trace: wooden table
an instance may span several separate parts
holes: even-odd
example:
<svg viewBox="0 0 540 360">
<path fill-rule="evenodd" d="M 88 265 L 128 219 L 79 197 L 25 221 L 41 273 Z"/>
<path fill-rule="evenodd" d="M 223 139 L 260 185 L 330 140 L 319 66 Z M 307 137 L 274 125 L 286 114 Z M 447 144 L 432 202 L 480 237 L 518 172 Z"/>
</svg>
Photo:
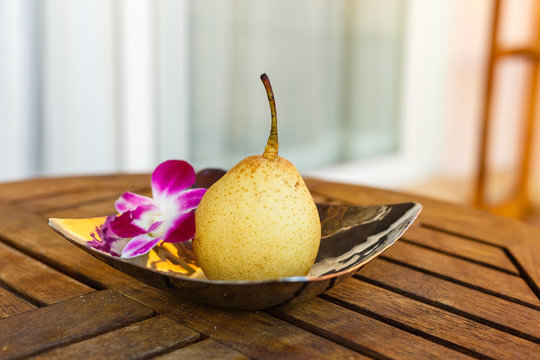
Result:
<svg viewBox="0 0 540 360">
<path fill-rule="evenodd" d="M 149 175 L 112 176 L 42 179 L 0 185 L 0 358 L 25 358 L 34 354 L 37 358 L 157 358 L 161 359 L 248 358 L 293 359 L 398 358 L 405 359 L 428 358 L 479 358 L 540 359 L 540 230 L 517 222 L 460 206 L 388 191 L 311 180 L 307 183 L 317 200 L 363 204 L 380 204 L 415 200 L 425 205 L 420 218 L 394 246 L 360 270 L 357 275 L 311 301 L 255 312 L 228 311 L 185 302 L 141 283 L 93 258 L 52 231 L 45 222 L 48 217 L 87 217 L 114 213 L 113 200 L 125 189 L 140 193 L 149 192 Z"/>
</svg>

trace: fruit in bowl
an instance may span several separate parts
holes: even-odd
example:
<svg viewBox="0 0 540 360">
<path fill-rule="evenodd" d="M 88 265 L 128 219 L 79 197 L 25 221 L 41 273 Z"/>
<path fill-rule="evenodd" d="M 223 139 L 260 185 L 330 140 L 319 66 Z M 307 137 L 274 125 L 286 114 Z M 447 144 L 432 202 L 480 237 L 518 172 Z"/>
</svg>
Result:
<svg viewBox="0 0 540 360">
<path fill-rule="evenodd" d="M 271 110 L 271 131 L 263 154 L 247 157 L 238 163 L 207 190 L 195 212 L 196 234 L 193 240 L 193 248 L 199 265 L 208 279 L 215 280 L 263 280 L 306 275 L 312 267 L 318 252 L 321 234 L 321 227 L 318 211 L 311 195 L 298 171 L 292 163 L 278 155 L 277 119 L 274 96 L 268 77 L 264 74 L 260 76 L 266 90 Z"/>
</svg>

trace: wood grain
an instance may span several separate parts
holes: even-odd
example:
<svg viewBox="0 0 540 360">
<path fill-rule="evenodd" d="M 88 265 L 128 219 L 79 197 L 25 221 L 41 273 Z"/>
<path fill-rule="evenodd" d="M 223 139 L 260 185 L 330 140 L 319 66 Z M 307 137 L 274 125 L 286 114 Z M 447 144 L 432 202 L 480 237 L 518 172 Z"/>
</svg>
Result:
<svg viewBox="0 0 540 360">
<path fill-rule="evenodd" d="M 462 316 L 468 316 L 474 320 L 483 319 L 492 326 L 526 337 L 530 340 L 540 342 L 540 333 L 538 327 L 540 323 L 540 311 L 505 300 L 438 278 L 392 263 L 382 260 L 376 259 L 361 269 L 358 275 L 393 289 L 397 292 L 406 293 L 421 299 L 429 304 L 442 307 L 447 310 L 453 311 Z"/>
<path fill-rule="evenodd" d="M 2 260 L 0 263 L 0 281 L 21 294 L 40 304 L 50 304 L 80 295 L 87 294 L 95 290 L 61 273 L 34 259 L 30 258 L 0 242 L 0 257 Z"/>
<path fill-rule="evenodd" d="M 477 242 L 472 240 L 434 230 L 421 226 L 415 226 L 406 232 L 403 238 L 414 243 L 473 261 L 481 264 L 485 264 L 508 271 L 519 276 L 519 272 L 500 247 Z"/>
<path fill-rule="evenodd" d="M 179 359 L 186 360 L 209 360 L 213 359 L 226 360 L 246 360 L 250 358 L 217 342 L 211 339 L 207 339 L 196 343 L 157 357 L 153 358 L 155 360 L 175 360 Z"/>
<path fill-rule="evenodd" d="M 36 199 L 30 199 L 24 202 L 17 203 L 18 207 L 25 209 L 34 213 L 43 213 L 49 211 L 74 207 L 83 204 L 87 204 L 102 201 L 108 201 L 112 203 L 122 194 L 122 191 L 113 189 L 106 190 L 100 189 L 93 189 L 91 190 L 83 189 L 70 193 L 60 194 L 50 197 L 44 197 Z M 139 192 L 138 188 L 135 192 Z"/>
<path fill-rule="evenodd" d="M 9 291 L 5 289 L 0 287 L 0 319 L 4 318 L 20 313 L 34 309 L 36 306 L 15 295 Z"/>
<path fill-rule="evenodd" d="M 484 289 L 494 293 L 503 295 L 507 297 L 523 301 L 540 307 L 540 301 L 524 280 L 520 277 L 505 273 L 464 260 L 407 243 L 399 241 L 385 252 L 383 257 L 401 262 L 419 268 Z"/>
<path fill-rule="evenodd" d="M 154 314 L 153 310 L 139 304 L 111 290 L 106 290 L 82 296 L 0 320 L 0 359 L 22 358 L 59 345 L 75 341 L 113 329 L 121 327 L 150 317 Z"/>
<path fill-rule="evenodd" d="M 164 316 L 158 316 L 86 340 L 40 354 L 32 359 L 73 359 L 80 358 L 82 354 L 89 359 L 113 359 L 117 360 L 147 358 L 165 351 L 183 346 L 199 339 L 200 335 L 196 332 Z"/>
<path fill-rule="evenodd" d="M 114 201 L 109 200 L 101 200 L 90 203 L 85 203 L 72 207 L 55 209 L 49 210 L 45 212 L 47 218 L 51 217 L 58 218 L 84 218 L 109 215 L 117 213 L 114 205 Z M 147 196 L 151 197 L 151 190 L 144 191 L 138 192 L 138 194 Z"/>
<path fill-rule="evenodd" d="M 81 176 L 54 178 L 38 178 L 15 182 L 4 183 L 0 184 L 0 202 L 10 203 L 17 202 L 22 202 L 43 197 L 49 197 L 77 191 L 81 189 L 100 189 L 107 190 L 116 189 L 120 191 L 134 190 L 142 187 L 150 185 L 150 174 L 132 174 L 126 175 L 119 174 L 115 175 L 87 176 Z"/>
<path fill-rule="evenodd" d="M 385 357 L 395 359 L 431 359 L 435 358 L 454 359 L 469 359 L 469 356 L 394 327 L 369 317 L 328 302 L 318 298 L 302 303 L 283 306 L 269 310 L 270 313 L 291 322 L 298 324 L 314 332 L 330 338 L 339 343 L 346 344 L 352 348 L 375 358 Z"/>
<path fill-rule="evenodd" d="M 38 179 L 34 179 L 18 182 L 0 184 L 0 202 L 7 203 L 14 203 L 18 201 L 23 201 L 30 199 L 53 196 L 60 194 L 70 193 L 78 190 L 85 185 L 85 181 L 75 181 L 68 178 L 63 179 L 43 178 Z"/>
<path fill-rule="evenodd" d="M 540 297 L 540 237 L 537 242 L 533 243 L 512 244 L 508 246 L 508 250 L 522 269 L 523 273 L 532 284 L 531 285 L 537 296 Z"/>
<path fill-rule="evenodd" d="M 378 317 L 414 332 L 435 340 L 442 341 L 449 347 L 455 346 L 470 351 L 473 356 L 486 356 L 499 359 L 530 359 L 530 354 L 540 354 L 540 345 L 506 333 L 452 313 L 447 312 L 407 297 L 355 279 L 350 279 L 328 291 L 328 295 L 352 305 L 354 309 L 360 312 L 367 312 Z"/>
<path fill-rule="evenodd" d="M 162 292 L 149 287 L 124 292 L 125 295 L 211 338 L 252 358 L 263 359 L 307 359 L 322 358 L 345 359 L 365 359 L 366 357 L 326 339 L 262 312 L 256 311 L 229 311 L 213 307 L 200 305 L 179 300 L 174 295 Z"/>
<path fill-rule="evenodd" d="M 87 218 L 99 216 L 104 216 L 113 214 L 117 213 L 117 212 L 114 206 L 114 201 L 108 200 L 104 200 L 102 201 L 98 201 L 88 204 L 83 204 L 72 207 L 67 208 L 55 209 L 45 212 L 44 214 L 46 218 Z"/>
</svg>

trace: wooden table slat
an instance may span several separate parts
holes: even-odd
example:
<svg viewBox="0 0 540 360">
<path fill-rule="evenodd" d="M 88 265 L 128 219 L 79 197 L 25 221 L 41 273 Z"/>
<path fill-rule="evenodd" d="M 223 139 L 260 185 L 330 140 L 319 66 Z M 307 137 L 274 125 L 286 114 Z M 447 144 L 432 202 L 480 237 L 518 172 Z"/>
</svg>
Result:
<svg viewBox="0 0 540 360">
<path fill-rule="evenodd" d="M 0 287 L 0 319 L 31 310 L 36 308 L 36 306 L 15 295 L 9 291 L 5 289 Z"/>
<path fill-rule="evenodd" d="M 80 218 L 102 216 L 116 214 L 117 212 L 114 206 L 114 202 L 116 198 L 112 199 L 107 199 L 103 200 L 97 199 L 95 201 L 82 203 L 68 207 L 58 207 L 54 209 L 46 211 L 47 217 L 62 218 Z M 138 194 L 150 197 L 152 196 L 150 188 L 146 190 L 137 192 Z"/>
<path fill-rule="evenodd" d="M 63 347 L 60 347 L 33 357 L 33 359 L 73 359 L 80 358 L 83 353 L 86 359 L 112 359 L 119 360 L 123 359 L 144 358 L 175 348 L 186 345 L 199 339 L 200 334 L 164 316 L 157 316 L 92 338 Z"/>
<path fill-rule="evenodd" d="M 538 306 L 540 306 L 540 301 L 524 280 L 520 277 L 509 274 L 487 267 L 458 258 L 407 243 L 398 241 L 382 255 L 386 258 L 394 260 L 435 273 L 490 291 L 494 293 Z"/>
<path fill-rule="evenodd" d="M 419 272 L 403 266 L 382 260 L 376 259 L 361 269 L 358 275 L 389 287 L 396 289 L 403 293 L 408 293 L 423 299 L 427 302 L 440 304 L 454 309 L 461 314 L 468 314 L 472 317 L 480 318 L 497 325 L 498 328 L 505 327 L 519 336 L 524 336 L 531 340 L 540 342 L 540 311 L 502 299 L 435 277 Z"/>
<path fill-rule="evenodd" d="M 318 298 L 302 303 L 283 306 L 268 310 L 272 314 L 296 323 L 300 323 L 315 332 L 324 332 L 327 336 L 336 337 L 335 341 L 351 343 L 349 346 L 376 358 L 385 357 L 396 359 L 431 359 L 435 358 L 454 359 L 470 359 L 471 357 L 428 340 L 356 312 L 347 309 Z"/>
<path fill-rule="evenodd" d="M 282 359 L 311 359 L 315 358 L 354 359 L 365 359 L 366 357 L 340 345 L 264 313 L 259 311 L 229 311 L 213 307 L 183 302 L 173 295 L 159 291 L 150 287 L 126 291 L 125 295 L 167 316 L 172 318 L 205 335 L 252 358 L 271 359 L 278 357 Z"/>
<path fill-rule="evenodd" d="M 84 183 L 75 183 L 68 180 L 40 179 L 41 180 L 34 179 L 34 180 L 12 183 L 2 183 L 0 189 L 0 198 L 2 203 L 12 203 L 23 202 L 32 199 L 47 197 L 53 197 L 62 194 L 70 193 L 78 191 Z"/>
<path fill-rule="evenodd" d="M 17 205 L 19 207 L 35 213 L 41 213 L 53 211 L 59 209 L 68 209 L 72 207 L 75 207 L 81 204 L 86 204 L 96 202 L 106 201 L 114 203 L 114 202 L 123 192 L 119 190 L 109 190 L 93 189 L 91 190 L 82 190 L 67 194 L 63 194 L 52 197 L 41 198 L 27 201 Z M 135 190 L 139 193 L 138 189 Z"/>
<path fill-rule="evenodd" d="M 350 279 L 328 291 L 328 295 L 350 304 L 358 311 L 367 311 L 390 321 L 395 322 L 416 331 L 435 337 L 444 341 L 469 350 L 478 356 L 487 356 L 493 358 L 529 359 L 531 354 L 540 354 L 540 344 L 529 341 L 446 311 L 433 307 L 421 302 L 356 279 Z"/>
<path fill-rule="evenodd" d="M 0 358 L 6 359 L 26 357 L 35 353 L 47 350 L 55 346 L 71 342 L 130 324 L 151 317 L 154 311 L 111 290 L 104 290 L 60 302 L 55 304 L 16 315 L 0 320 Z"/>
<path fill-rule="evenodd" d="M 512 244 L 507 247 L 508 250 L 521 267 L 525 274 L 532 283 L 531 285 L 537 296 L 540 298 L 540 237 L 536 242 L 528 244 L 523 243 L 521 244 Z"/>
<path fill-rule="evenodd" d="M 0 257 L 2 260 L 0 263 L 0 281 L 24 296 L 40 304 L 50 304 L 80 295 L 89 293 L 95 290 L 51 268 L 46 265 L 19 252 L 0 242 Z"/>
<path fill-rule="evenodd" d="M 457 256 L 462 257 L 481 263 L 486 264 L 505 270 L 519 276 L 519 271 L 500 247 L 481 243 L 424 227 L 419 225 L 413 227 L 407 231 L 403 238 L 409 241 Z"/>
<path fill-rule="evenodd" d="M 24 202 L 38 198 L 51 197 L 68 193 L 75 192 L 81 189 L 99 189 L 106 190 L 115 189 L 119 191 L 135 190 L 150 185 L 150 174 L 131 174 L 127 175 L 117 174 L 119 175 L 85 176 L 66 177 L 56 178 L 39 178 L 16 182 L 6 183 L 2 183 L 0 187 L 0 202 Z"/>
<path fill-rule="evenodd" d="M 205 339 L 207 340 L 200 341 L 196 343 L 157 357 L 153 358 L 153 360 L 175 360 L 179 359 L 186 360 L 210 360 L 214 359 L 225 360 L 246 360 L 250 358 L 211 339 Z"/>
<path fill-rule="evenodd" d="M 92 203 L 86 204 L 76 205 L 78 206 L 63 209 L 59 209 L 48 211 L 46 212 L 47 218 L 89 218 L 99 216 L 104 216 L 118 213 L 116 212 L 114 205 L 114 201 L 107 200 L 103 201 L 97 201 Z"/>
</svg>

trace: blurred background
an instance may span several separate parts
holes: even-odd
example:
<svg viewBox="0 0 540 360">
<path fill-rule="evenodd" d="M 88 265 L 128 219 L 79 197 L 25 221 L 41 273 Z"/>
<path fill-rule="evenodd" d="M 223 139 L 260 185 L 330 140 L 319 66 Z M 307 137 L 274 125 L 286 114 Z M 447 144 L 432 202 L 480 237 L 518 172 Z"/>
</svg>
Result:
<svg viewBox="0 0 540 360">
<path fill-rule="evenodd" d="M 0 181 L 14 181 L 32 177 L 123 172 L 149 172 L 160 162 L 169 158 L 186 159 L 198 169 L 206 167 L 229 168 L 245 156 L 262 153 L 268 134 L 270 117 L 267 99 L 258 75 L 268 73 L 276 95 L 281 155 L 292 161 L 303 174 L 330 180 L 404 190 L 452 201 L 473 204 L 516 217 L 529 217 L 540 192 L 534 185 L 538 175 L 535 118 L 538 34 L 536 0 L 505 0 L 499 6 L 498 25 L 494 27 L 495 0 L 323 0 L 273 1 L 223 0 L 185 1 L 167 0 L 0 0 Z M 498 206 L 511 203 L 504 211 Z M 492 42 L 495 29 L 497 45 Z"/>
</svg>

